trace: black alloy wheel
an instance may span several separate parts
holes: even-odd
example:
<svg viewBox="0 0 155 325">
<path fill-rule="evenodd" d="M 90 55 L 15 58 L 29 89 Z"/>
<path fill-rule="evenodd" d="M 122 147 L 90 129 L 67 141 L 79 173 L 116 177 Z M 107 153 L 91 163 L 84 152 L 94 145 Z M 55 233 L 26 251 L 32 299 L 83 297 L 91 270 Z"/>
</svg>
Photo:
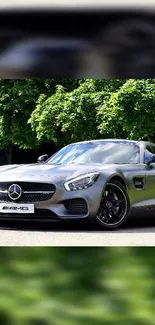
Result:
<svg viewBox="0 0 155 325">
<path fill-rule="evenodd" d="M 127 192 L 123 185 L 119 182 L 114 180 L 108 183 L 107 184 L 104 192 L 102 198 L 98 214 L 96 219 L 99 224 L 105 228 L 114 229 L 118 227 L 123 224 L 127 220 L 130 208 L 130 204 Z"/>
</svg>

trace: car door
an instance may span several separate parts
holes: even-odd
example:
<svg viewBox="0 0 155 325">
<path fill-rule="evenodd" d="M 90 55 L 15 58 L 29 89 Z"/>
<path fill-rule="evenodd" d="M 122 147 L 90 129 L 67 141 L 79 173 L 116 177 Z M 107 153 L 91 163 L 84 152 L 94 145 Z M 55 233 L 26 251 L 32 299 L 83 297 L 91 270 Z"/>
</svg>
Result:
<svg viewBox="0 0 155 325">
<path fill-rule="evenodd" d="M 151 165 L 147 167 L 146 168 L 146 179 L 145 177 L 146 188 L 145 195 L 146 205 L 155 205 L 155 163 L 151 163 Z M 151 145 L 146 146 L 145 153 L 145 161 L 146 163 L 151 155 L 151 154 L 155 154 L 155 145 L 151 144 L 153 145 L 149 144 Z"/>
<path fill-rule="evenodd" d="M 137 154 L 135 150 L 135 158 L 133 154 L 133 157 L 131 162 L 130 160 L 130 164 L 122 166 L 121 169 L 126 180 L 127 187 L 131 206 L 135 207 L 137 206 L 139 207 L 144 205 L 145 197 L 146 185 L 145 181 L 146 173 L 146 166 L 144 163 L 144 146 L 142 142 L 135 147 L 138 149 L 138 154 L 139 158 L 137 161 Z"/>
</svg>

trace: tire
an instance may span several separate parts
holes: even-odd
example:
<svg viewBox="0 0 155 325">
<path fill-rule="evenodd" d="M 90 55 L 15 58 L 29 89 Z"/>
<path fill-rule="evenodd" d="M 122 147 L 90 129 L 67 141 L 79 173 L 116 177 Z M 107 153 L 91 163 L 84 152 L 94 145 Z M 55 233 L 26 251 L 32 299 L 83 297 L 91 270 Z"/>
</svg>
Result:
<svg viewBox="0 0 155 325">
<path fill-rule="evenodd" d="M 128 194 L 125 188 L 119 181 L 113 180 L 108 182 L 105 188 L 102 198 L 100 206 L 99 211 L 96 217 L 96 221 L 103 227 L 107 229 L 115 229 L 119 227 L 124 224 L 127 220 L 129 215 L 130 207 L 130 203 L 129 199 Z"/>
</svg>

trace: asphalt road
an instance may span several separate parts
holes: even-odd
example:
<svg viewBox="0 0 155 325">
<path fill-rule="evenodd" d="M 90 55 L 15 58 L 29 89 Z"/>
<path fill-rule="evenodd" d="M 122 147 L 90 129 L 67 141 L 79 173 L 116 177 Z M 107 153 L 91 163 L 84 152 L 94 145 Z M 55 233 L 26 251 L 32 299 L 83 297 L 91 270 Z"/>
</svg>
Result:
<svg viewBox="0 0 155 325">
<path fill-rule="evenodd" d="M 103 230 L 98 226 L 92 223 L 69 223 L 65 224 L 55 223 L 36 223 L 24 222 L 0 221 L 0 246 L 155 246 L 155 212 L 148 215 L 136 215 L 129 219 L 128 223 L 120 229 L 112 231 Z"/>
</svg>

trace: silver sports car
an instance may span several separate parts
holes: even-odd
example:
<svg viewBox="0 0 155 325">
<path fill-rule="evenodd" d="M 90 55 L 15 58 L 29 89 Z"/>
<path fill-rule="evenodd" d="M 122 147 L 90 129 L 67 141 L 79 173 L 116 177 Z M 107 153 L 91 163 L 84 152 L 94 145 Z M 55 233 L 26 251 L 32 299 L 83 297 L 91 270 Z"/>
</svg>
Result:
<svg viewBox="0 0 155 325">
<path fill-rule="evenodd" d="M 155 144 L 142 141 L 114 140 L 95 140 L 91 141 L 80 142 L 68 145 L 49 158 L 45 155 L 41 156 L 36 164 L 20 165 L 7 165 L 0 167 L 0 219 L 8 219 L 41 220 L 45 221 L 82 219 L 95 220 L 102 226 L 110 229 L 119 227 L 126 221 L 132 208 L 149 208 L 155 206 Z"/>
</svg>

